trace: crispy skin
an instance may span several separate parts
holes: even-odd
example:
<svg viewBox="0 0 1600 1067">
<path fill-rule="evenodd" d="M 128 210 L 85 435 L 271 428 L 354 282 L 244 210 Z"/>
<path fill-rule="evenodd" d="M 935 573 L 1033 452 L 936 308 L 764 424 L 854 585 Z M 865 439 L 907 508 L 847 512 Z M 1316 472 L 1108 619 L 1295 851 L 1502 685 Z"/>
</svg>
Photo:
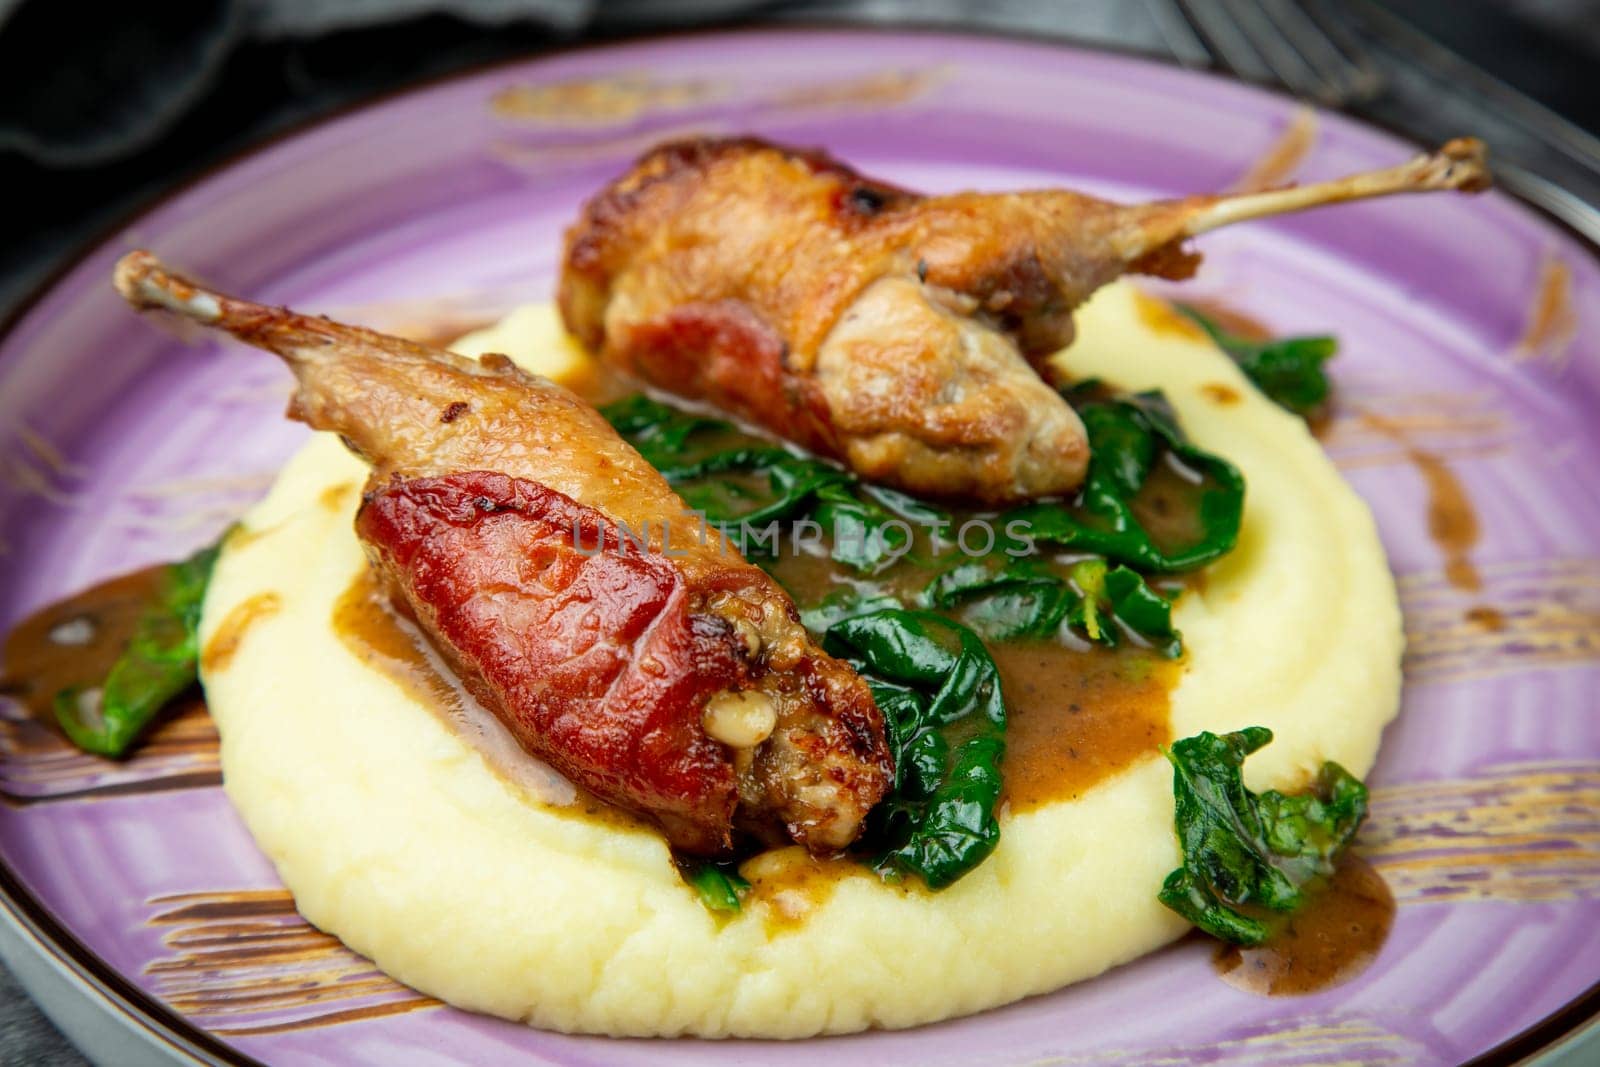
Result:
<svg viewBox="0 0 1600 1067">
<path fill-rule="evenodd" d="M 1218 225 L 1345 199 L 1435 188 L 1479 189 L 1487 183 L 1480 144 L 1465 139 L 1395 168 L 1306 187 L 1233 197 L 1204 196 L 1126 206 L 1063 190 L 926 197 L 864 176 L 824 154 L 744 139 L 672 142 L 655 149 L 588 203 L 568 234 L 558 300 L 568 326 L 587 346 L 621 369 L 663 389 L 709 401 L 822 453 L 839 457 L 865 476 L 916 492 L 997 504 L 1072 491 L 1081 481 L 1089 456 L 1083 428 L 1069 406 L 1044 382 L 1045 358 L 1073 339 L 1072 311 L 1098 287 L 1129 271 L 1176 279 L 1192 275 L 1200 260 L 1182 242 Z"/>
<path fill-rule="evenodd" d="M 1001 220 L 870 180 L 824 156 L 745 139 L 663 145 L 591 202 L 569 233 L 558 301 L 569 327 L 590 348 L 622 369 L 656 386 L 713 402 L 821 453 L 840 457 L 868 476 L 918 492 L 996 501 L 1071 488 L 1081 477 L 1088 453 L 1077 417 L 1001 334 L 967 314 L 965 290 L 996 291 L 1006 276 L 1023 285 L 1015 298 L 1040 299 L 1045 290 L 1036 257 L 1019 231 Z M 835 331 L 847 321 L 859 328 L 831 345 Z M 873 284 L 889 278 L 911 281 L 886 290 Z M 917 282 L 919 262 L 926 268 L 927 285 Z"/>
<path fill-rule="evenodd" d="M 173 309 L 281 355 L 298 377 L 291 415 L 339 435 L 374 467 L 356 527 L 377 567 L 474 694 L 504 722 L 521 744 L 603 799 L 658 821 L 674 846 L 705 855 L 728 849 L 736 825 L 767 840 L 791 839 L 820 852 L 847 846 L 889 785 L 891 769 L 881 716 L 860 676 L 814 646 L 783 589 L 693 516 L 660 476 L 595 411 L 562 387 L 520 371 L 503 356 L 472 360 L 358 328 L 237 300 L 169 274 L 149 255 L 135 252 L 118 264 L 117 286 L 135 306 Z M 778 719 L 772 735 L 753 749 L 731 749 L 708 736 L 701 718 L 707 700 L 727 691 L 754 691 L 772 700 Z"/>
</svg>

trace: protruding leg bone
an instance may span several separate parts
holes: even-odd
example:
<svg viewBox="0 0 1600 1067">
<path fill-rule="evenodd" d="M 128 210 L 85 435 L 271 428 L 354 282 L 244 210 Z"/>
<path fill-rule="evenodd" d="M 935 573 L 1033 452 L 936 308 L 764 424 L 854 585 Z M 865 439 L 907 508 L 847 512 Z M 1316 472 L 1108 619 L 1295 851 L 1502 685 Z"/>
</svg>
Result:
<svg viewBox="0 0 1600 1067">
<path fill-rule="evenodd" d="M 1397 194 L 1440 190 L 1481 191 L 1491 185 L 1484 144 L 1475 138 L 1456 138 L 1435 152 L 1418 156 L 1394 167 L 1304 185 L 1229 196 L 1199 196 L 1135 207 L 1138 222 L 1119 231 L 1115 239 L 1116 250 L 1130 263 L 1174 243 L 1238 222 L 1341 202 Z"/>
</svg>

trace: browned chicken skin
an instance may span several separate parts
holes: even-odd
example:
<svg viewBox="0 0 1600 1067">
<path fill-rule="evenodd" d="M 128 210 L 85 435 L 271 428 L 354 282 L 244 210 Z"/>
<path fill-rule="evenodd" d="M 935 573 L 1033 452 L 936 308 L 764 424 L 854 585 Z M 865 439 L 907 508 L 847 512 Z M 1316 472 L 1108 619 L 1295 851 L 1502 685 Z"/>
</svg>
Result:
<svg viewBox="0 0 1600 1067">
<path fill-rule="evenodd" d="M 1205 196 L 1126 206 L 1063 190 L 927 197 L 870 179 L 824 155 L 740 138 L 661 145 L 590 202 L 568 234 L 558 301 L 568 326 L 585 345 L 619 368 L 661 389 L 712 402 L 812 449 L 841 459 L 865 477 L 916 492 L 996 504 L 1072 491 L 1081 481 L 1089 454 L 1078 417 L 1039 373 L 1043 358 L 1072 342 L 1072 311 L 1097 289 L 1127 271 L 1177 279 L 1191 275 L 1200 260 L 1182 242 L 1224 224 L 1342 200 L 1429 189 L 1479 190 L 1488 184 L 1481 143 L 1465 139 L 1391 169 L 1313 185 L 1229 197 Z"/>
<path fill-rule="evenodd" d="M 691 514 L 666 482 L 590 407 L 557 384 L 521 371 L 502 355 L 470 359 L 362 329 L 232 298 L 171 274 L 146 252 L 119 261 L 115 285 L 135 307 L 172 310 L 283 356 L 299 382 L 289 413 L 316 428 L 336 432 L 374 468 L 356 527 L 375 565 L 469 688 L 529 750 L 602 798 L 656 820 L 676 847 L 705 855 L 725 851 L 737 826 L 770 842 L 791 839 L 820 852 L 846 847 L 889 785 L 891 771 L 882 718 L 862 678 L 813 644 L 783 589 Z M 628 536 L 648 534 L 648 550 L 629 545 Z"/>
</svg>

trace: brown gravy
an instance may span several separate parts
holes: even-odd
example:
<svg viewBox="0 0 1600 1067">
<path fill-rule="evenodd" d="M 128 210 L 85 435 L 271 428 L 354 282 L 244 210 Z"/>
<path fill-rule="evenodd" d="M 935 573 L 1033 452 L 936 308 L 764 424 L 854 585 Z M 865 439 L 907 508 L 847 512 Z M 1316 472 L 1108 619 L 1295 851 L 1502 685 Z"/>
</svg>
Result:
<svg viewBox="0 0 1600 1067">
<path fill-rule="evenodd" d="M 762 904 L 764 924 L 769 936 L 799 928 L 818 909 L 830 899 L 839 883 L 845 879 L 863 875 L 873 877 L 862 865 L 846 858 L 812 856 L 801 846 L 790 846 L 761 852 L 742 863 L 738 872 L 751 884 L 744 900 L 745 905 Z"/>
<path fill-rule="evenodd" d="M 1136 289 L 1134 294 L 1136 311 L 1142 323 L 1155 333 L 1206 341 L 1208 335 L 1198 323 L 1180 311 L 1171 302 Z M 1258 320 L 1225 304 L 1210 299 L 1185 297 L 1181 302 L 1199 312 L 1227 332 L 1252 341 L 1268 340 L 1274 336 L 1273 332 Z"/>
<path fill-rule="evenodd" d="M 98 762 L 100 757 L 84 754 L 72 746 L 54 719 L 53 696 L 62 689 L 100 684 L 128 643 L 146 598 L 154 593 L 163 567 L 157 566 L 109 579 L 61 601 L 47 605 L 18 623 L 7 635 L 0 664 L 0 696 L 15 698 L 26 715 L 5 719 L 1 743 L 6 757 L 24 763 L 40 760 L 61 768 L 72 762 L 61 758 L 64 751 L 74 759 Z M 135 757 L 175 757 L 204 760 L 215 751 L 217 739 L 199 688 L 175 700 L 148 728 L 139 741 Z M 215 784 L 210 771 L 188 771 L 189 779 L 197 784 Z"/>
<path fill-rule="evenodd" d="M 224 670 L 228 667 L 250 628 L 258 621 L 276 614 L 281 608 L 281 599 L 275 592 L 261 592 L 241 601 L 223 619 L 201 652 L 201 668 L 204 673 L 212 673 Z"/>
<path fill-rule="evenodd" d="M 1056 800 L 1070 799 L 1143 758 L 1171 739 L 1169 726 L 1170 694 L 1183 668 L 1152 651 L 1134 646 L 1081 648 L 1046 640 L 1017 640 L 986 645 L 1000 673 L 1007 714 L 1003 802 L 1013 812 L 1026 811 Z M 786 555 L 770 570 L 799 605 L 817 604 L 834 589 L 835 564 L 813 555 Z M 910 604 L 933 572 L 910 569 L 883 586 Z"/>
<path fill-rule="evenodd" d="M 0 669 L 0 693 L 17 699 L 37 719 L 54 725 L 53 696 L 62 689 L 99 685 L 130 641 L 144 604 L 158 592 L 164 568 L 159 565 L 104 581 L 64 600 L 43 607 L 16 625 L 6 637 Z"/>
<path fill-rule="evenodd" d="M 1345 855 L 1331 880 L 1297 913 L 1287 918 L 1267 942 L 1255 948 L 1220 945 L 1213 960 L 1218 973 L 1230 986 L 1261 995 L 1300 995 L 1322 991 L 1350 980 L 1366 969 L 1377 956 L 1391 929 L 1396 904 L 1382 876 L 1366 861 L 1353 853 Z"/>
<path fill-rule="evenodd" d="M 332 621 L 333 629 L 344 644 L 362 660 L 382 671 L 420 702 L 432 708 L 451 709 L 459 702 L 459 693 L 431 662 L 413 632 L 404 628 L 388 603 L 376 575 L 366 567 L 336 601 Z"/>
<path fill-rule="evenodd" d="M 1141 759 L 1153 755 L 1171 739 L 1169 723 L 1170 692 L 1182 670 L 1181 665 L 1144 650 L 1077 650 L 1049 641 L 1001 643 L 990 648 L 1000 672 L 1008 712 L 1002 800 L 1015 814 L 1059 800 L 1076 798 L 1092 786 Z"/>
<path fill-rule="evenodd" d="M 1429 536 L 1444 557 L 1446 579 L 1457 588 L 1474 592 L 1481 588 L 1481 578 L 1472 560 L 1472 553 L 1481 536 L 1481 529 L 1475 508 L 1460 479 L 1442 458 L 1412 444 L 1401 428 L 1389 419 L 1370 412 L 1361 417 L 1368 426 L 1399 444 L 1424 480 L 1428 492 L 1427 515 Z"/>
<path fill-rule="evenodd" d="M 418 628 L 395 609 L 375 572 L 365 567 L 335 603 L 332 628 L 349 650 L 389 677 L 479 752 L 492 773 L 544 804 L 561 809 L 563 814 L 598 821 L 614 828 L 638 830 L 650 827 L 644 820 L 600 800 L 525 751 L 498 719 L 467 693 Z"/>
</svg>

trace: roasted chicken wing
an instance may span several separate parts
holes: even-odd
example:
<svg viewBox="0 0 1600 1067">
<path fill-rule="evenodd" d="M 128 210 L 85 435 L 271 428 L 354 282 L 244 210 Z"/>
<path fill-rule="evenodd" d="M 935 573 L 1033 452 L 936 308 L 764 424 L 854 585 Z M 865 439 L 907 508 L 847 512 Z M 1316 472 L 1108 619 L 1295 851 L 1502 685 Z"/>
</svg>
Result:
<svg viewBox="0 0 1600 1067">
<path fill-rule="evenodd" d="M 849 845 L 891 781 L 882 717 L 860 676 L 813 645 L 783 590 L 689 511 L 664 480 L 591 407 L 550 381 L 522 372 L 503 356 L 469 359 L 374 332 L 235 299 L 174 275 L 147 253 L 134 252 L 117 264 L 116 287 L 136 308 L 166 308 L 281 355 L 299 381 L 290 416 L 338 434 L 373 467 L 356 526 L 375 566 L 474 695 L 502 720 L 522 745 L 603 799 L 658 821 L 674 846 L 701 855 L 725 851 L 737 827 L 768 841 L 793 840 L 820 852 Z"/>
<path fill-rule="evenodd" d="M 1342 200 L 1433 189 L 1479 190 L 1488 184 L 1481 143 L 1463 139 L 1394 168 L 1335 181 L 1258 193 L 1121 205 L 1063 190 L 928 197 L 865 177 L 824 154 L 741 139 L 687 141 L 658 147 L 588 203 L 567 236 L 559 299 L 567 325 L 593 352 L 655 387 L 711 402 L 812 449 L 842 459 L 866 478 L 917 492 L 997 504 L 1072 491 L 1081 481 L 1089 455 L 1083 429 L 1073 411 L 1040 375 L 1043 359 L 1073 340 L 1072 311 L 1096 289 L 1127 271 L 1180 279 L 1193 273 L 1200 257 L 1182 246 L 1187 239 L 1225 224 Z"/>
</svg>

